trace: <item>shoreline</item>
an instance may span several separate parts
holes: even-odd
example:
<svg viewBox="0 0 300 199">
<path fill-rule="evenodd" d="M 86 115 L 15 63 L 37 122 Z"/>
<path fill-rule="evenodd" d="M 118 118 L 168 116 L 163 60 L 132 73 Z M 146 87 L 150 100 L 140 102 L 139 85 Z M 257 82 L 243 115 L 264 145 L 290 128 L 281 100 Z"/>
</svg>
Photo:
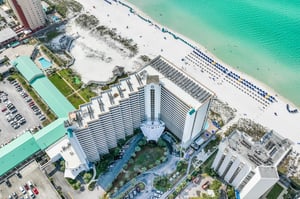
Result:
<svg viewBox="0 0 300 199">
<path fill-rule="evenodd" d="M 126 1 L 119 2 L 115 0 L 110 3 L 104 0 L 95 2 L 92 0 L 76 0 L 84 4 L 84 11 L 95 16 L 100 20 L 101 24 L 117 30 L 118 34 L 131 39 L 139 46 L 139 55 L 148 55 L 151 59 L 159 55 L 164 57 L 182 71 L 216 94 L 217 98 L 226 103 L 231 107 L 237 110 L 236 119 L 243 118 L 247 118 L 259 123 L 264 126 L 277 132 L 281 135 L 295 142 L 294 148 L 300 153 L 300 138 L 298 130 L 299 128 L 300 114 L 289 112 L 287 105 L 288 103 L 291 110 L 298 108 L 294 104 L 267 85 L 249 75 L 230 66 L 222 61 L 200 44 L 182 35 L 167 28 L 160 24 L 131 4 Z M 201 50 L 208 58 L 204 58 L 196 54 L 195 48 Z M 132 66 L 133 59 L 127 59 L 126 70 Z M 219 64 L 223 67 L 227 68 L 227 72 L 221 71 Z M 96 77 L 106 77 L 103 73 Z M 165 34 L 167 29 L 172 34 Z M 269 95 L 273 96 L 277 100 L 273 100 Z M 186 42 L 182 42 L 179 38 L 183 39 Z M 94 70 L 102 70 L 100 67 Z M 235 78 L 230 75 L 234 73 Z M 122 60 L 115 60 L 121 63 Z M 125 2 L 126 6 L 121 4 Z M 187 41 L 191 45 L 186 44 Z"/>
<path fill-rule="evenodd" d="M 224 61 L 220 59 L 201 44 L 169 28 L 159 23 L 153 19 L 148 15 L 131 3 L 125 0 L 111 0 L 117 3 L 124 2 L 130 6 L 130 7 L 125 6 L 127 5 L 122 5 L 129 9 L 132 8 L 137 14 L 140 13 L 140 15 L 148 18 L 151 22 L 155 22 L 154 26 L 155 25 L 158 24 L 159 28 L 163 29 L 164 28 L 170 32 L 185 40 L 188 40 L 192 44 L 194 48 L 199 49 L 207 55 L 212 58 L 219 63 L 223 64 L 224 65 L 228 68 L 230 68 L 230 70 L 240 74 L 240 76 L 242 76 L 247 77 L 243 79 L 248 79 L 256 84 L 260 86 L 274 95 L 278 98 L 290 105 L 291 105 L 295 108 L 300 109 L 300 105 L 299 107 L 297 106 L 287 98 L 283 96 L 278 92 L 274 89 L 265 83 L 258 80 L 254 77 L 246 73 L 235 68 L 228 64 Z"/>
</svg>

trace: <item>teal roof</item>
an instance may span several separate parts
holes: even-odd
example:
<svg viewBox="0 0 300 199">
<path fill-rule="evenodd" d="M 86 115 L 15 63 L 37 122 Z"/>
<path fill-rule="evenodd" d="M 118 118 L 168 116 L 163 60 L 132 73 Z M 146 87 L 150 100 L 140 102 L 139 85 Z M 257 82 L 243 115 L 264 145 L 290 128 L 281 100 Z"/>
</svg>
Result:
<svg viewBox="0 0 300 199">
<path fill-rule="evenodd" d="M 37 143 L 42 150 L 46 149 L 48 147 L 54 143 L 66 134 L 66 130 L 64 127 L 64 121 L 68 119 L 66 118 L 59 118 L 47 126 L 45 127 L 35 134 L 34 133 L 34 137 Z"/>
<path fill-rule="evenodd" d="M 27 132 L 22 135 L 7 145 L 1 148 L 0 151 L 0 176 L 2 175 L 18 164 L 20 163 L 35 153 L 40 149 L 38 145 L 32 135 L 28 132 Z"/>
<path fill-rule="evenodd" d="M 18 70 L 26 79 L 35 90 L 57 116 L 58 117 L 67 117 L 69 112 L 70 112 L 76 109 L 73 106 L 60 92 L 48 79 L 29 57 L 25 56 L 19 56 L 15 61 L 14 59 L 13 64 Z"/>
<path fill-rule="evenodd" d="M 43 77 L 35 80 L 31 83 L 31 85 L 34 89 L 41 97 L 47 104 L 51 109 L 59 118 L 62 117 L 68 117 L 68 113 L 75 110 L 73 106 L 60 92 L 48 79 L 47 77 Z"/>
<path fill-rule="evenodd" d="M 35 64 L 28 56 L 20 56 L 12 62 L 13 66 L 15 66 L 20 73 L 24 76 L 29 83 L 31 83 L 35 79 L 39 77 L 43 77 L 44 75 L 43 73 Z"/>
<path fill-rule="evenodd" d="M 67 120 L 68 113 L 76 109 L 72 105 L 44 75 L 42 72 L 34 63 L 29 57 L 24 56 L 20 56 L 12 63 L 18 70 L 26 79 L 30 84 L 56 115 L 57 115 L 58 119 L 53 122 L 36 133 L 37 134 L 32 135 L 28 132 L 22 135 L 10 143 L 0 149 L 0 176 L 2 175 L 23 161 L 40 150 L 44 150 L 65 135 L 66 131 L 64 127 L 64 121 Z"/>
<path fill-rule="evenodd" d="M 193 115 L 191 114 L 195 113 L 195 109 L 192 108 L 189 112 L 189 115 Z"/>
</svg>

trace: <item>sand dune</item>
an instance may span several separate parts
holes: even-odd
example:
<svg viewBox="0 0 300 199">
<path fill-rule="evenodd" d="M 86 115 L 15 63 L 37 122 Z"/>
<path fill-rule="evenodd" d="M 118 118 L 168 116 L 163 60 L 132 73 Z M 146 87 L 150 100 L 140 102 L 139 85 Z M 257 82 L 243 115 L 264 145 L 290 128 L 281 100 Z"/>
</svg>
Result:
<svg viewBox="0 0 300 199">
<path fill-rule="evenodd" d="M 178 39 L 174 39 L 172 35 L 162 32 L 159 28 L 161 25 L 152 20 L 136 8 L 134 8 L 135 12 L 151 20 L 152 24 L 146 22 L 135 14 L 131 13 L 127 7 L 113 1 L 110 4 L 104 1 L 86 0 L 77 0 L 84 6 L 85 11 L 97 17 L 101 24 L 111 28 L 115 28 L 117 33 L 127 38 L 131 38 L 138 45 L 139 53 L 133 57 L 129 57 L 120 52 L 116 46 L 110 45 L 106 42 L 98 38 L 93 37 L 87 32 L 73 25 L 69 26 L 69 33 L 78 32 L 81 37 L 75 42 L 71 52 L 76 58 L 74 69 L 79 72 L 82 76 L 83 81 L 87 82 L 91 80 L 96 80 L 100 81 L 107 80 L 111 75 L 112 68 L 116 65 L 124 65 L 126 70 L 133 71 L 137 68 L 142 65 L 138 57 L 141 55 L 146 55 L 153 58 L 159 55 L 163 56 L 176 65 L 183 71 L 216 93 L 217 97 L 237 110 L 237 117 L 244 117 L 249 118 L 275 131 L 295 142 L 295 149 L 300 153 L 300 113 L 289 113 L 286 108 L 286 104 L 292 104 L 277 94 L 270 88 L 255 79 L 232 68 L 215 57 L 202 46 L 174 32 L 176 34 L 193 45 L 198 47 L 202 52 L 206 52 L 212 59 L 226 67 L 231 71 L 241 76 L 241 80 L 246 79 L 269 94 L 275 97 L 277 101 L 269 104 L 263 98 L 257 97 L 255 93 L 251 93 L 248 89 L 244 87 L 237 81 L 231 81 L 227 75 L 219 73 L 215 71 L 212 72 L 208 71 L 214 67 L 210 64 L 205 64 L 202 66 L 193 63 L 186 58 L 192 54 L 193 49 Z M 109 62 L 105 61 L 108 57 L 112 58 Z M 89 53 L 94 53 L 94 56 L 88 56 Z"/>
</svg>

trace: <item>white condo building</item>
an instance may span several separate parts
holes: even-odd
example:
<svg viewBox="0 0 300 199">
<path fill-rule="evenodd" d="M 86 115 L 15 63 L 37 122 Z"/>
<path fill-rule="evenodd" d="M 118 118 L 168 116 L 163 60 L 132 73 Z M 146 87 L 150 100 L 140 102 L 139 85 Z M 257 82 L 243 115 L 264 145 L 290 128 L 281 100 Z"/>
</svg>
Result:
<svg viewBox="0 0 300 199">
<path fill-rule="evenodd" d="M 152 62 L 128 77 L 120 80 L 119 83 L 112 86 L 107 90 L 102 92 L 99 96 L 92 98 L 90 102 L 85 104 L 81 105 L 79 109 L 69 114 L 69 128 L 73 129 L 74 135 L 78 140 L 88 160 L 92 162 L 100 160 L 100 155 L 108 153 L 108 150 L 117 146 L 117 141 L 133 133 L 135 129 L 140 128 L 148 140 L 157 140 L 166 128 L 181 140 L 181 144 L 183 148 L 188 147 L 194 139 L 200 135 L 205 124 L 210 103 L 214 94 L 198 82 L 188 76 L 182 71 L 172 64 L 160 56 L 150 61 Z"/>
<path fill-rule="evenodd" d="M 89 170 L 89 163 L 86 156 L 81 147 L 77 139 L 73 134 L 72 130 L 68 128 L 68 131 L 67 136 L 65 136 L 50 147 L 46 149 L 46 153 L 50 158 L 51 162 L 54 162 L 62 158 L 65 160 L 65 166 L 64 177 L 68 178 L 75 179 L 76 177 L 80 172 Z"/>
<path fill-rule="evenodd" d="M 43 10 L 42 7 L 41 0 L 8 0 L 8 2 L 11 8 L 12 9 L 21 25 L 23 25 L 25 29 L 28 29 L 35 30 L 39 28 L 44 26 L 46 23 L 46 15 Z"/>
<path fill-rule="evenodd" d="M 291 150 L 292 142 L 271 131 L 263 136 L 260 141 L 254 142 L 251 137 L 246 134 L 236 130 L 229 136 L 223 139 L 219 146 L 217 154 L 213 163 L 212 167 L 226 182 L 234 187 L 239 195 L 243 199 L 258 199 L 278 181 L 279 177 L 277 171 L 277 166 L 280 162 L 287 154 Z"/>
</svg>

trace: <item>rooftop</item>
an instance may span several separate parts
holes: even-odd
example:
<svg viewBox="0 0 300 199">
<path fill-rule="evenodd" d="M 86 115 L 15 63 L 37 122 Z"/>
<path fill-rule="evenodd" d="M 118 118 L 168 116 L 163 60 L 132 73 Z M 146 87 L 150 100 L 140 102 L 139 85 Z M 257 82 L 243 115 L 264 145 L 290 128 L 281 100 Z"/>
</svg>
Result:
<svg viewBox="0 0 300 199">
<path fill-rule="evenodd" d="M 279 177 L 278 178 L 278 173 L 276 167 L 269 167 L 259 166 L 258 169 L 262 178 L 273 178 L 278 179 Z"/>
<path fill-rule="evenodd" d="M 30 133 L 31 132 L 26 132 L 16 139 L 4 147 L 0 148 L 0 176 L 2 175 L 12 168 L 26 159 L 30 156 L 37 152 L 40 149 L 38 145 L 35 140 Z"/>
<path fill-rule="evenodd" d="M 62 118 L 67 117 L 69 112 L 74 110 L 75 109 L 72 105 L 44 75 L 43 73 L 28 56 L 21 56 L 17 58 L 17 59 L 13 61 L 13 64 L 18 70 L 21 73 L 34 89 L 47 104 L 56 115 L 57 117 Z"/>
<path fill-rule="evenodd" d="M 40 77 L 44 77 L 44 75 L 43 73 L 35 64 L 28 56 L 20 56 L 12 62 L 12 65 L 16 67 L 17 69 L 25 78 L 30 84 L 37 78 Z"/>
<path fill-rule="evenodd" d="M 75 121 L 79 127 L 86 127 L 89 122 L 98 119 L 98 115 L 109 112 L 109 108 L 117 105 L 128 99 L 132 93 L 136 92 L 144 87 L 147 83 L 158 82 L 192 108 L 197 109 L 205 102 L 211 98 L 214 94 L 198 82 L 190 78 L 162 57 L 160 55 L 147 65 L 135 73 L 126 78 L 121 79 L 117 84 L 113 85 L 107 90 L 102 92 L 99 96 L 92 98 L 90 102 L 85 104 L 81 105 L 79 109 L 69 114 L 70 121 Z"/>
<path fill-rule="evenodd" d="M 272 131 L 268 132 L 262 137 L 260 141 L 256 142 L 253 142 L 251 137 L 246 134 L 236 130 L 227 137 L 228 138 L 223 139 L 221 147 L 225 147 L 230 153 L 235 154 L 243 159 L 248 163 L 254 168 L 258 166 L 277 166 L 286 153 L 291 149 L 292 142 L 287 139 L 281 137 L 276 133 Z"/>
<path fill-rule="evenodd" d="M 17 34 L 10 28 L 6 28 L 0 31 L 0 43 L 1 43 L 12 38 L 17 36 Z"/>
<path fill-rule="evenodd" d="M 71 103 L 67 100 L 49 80 L 47 77 L 36 79 L 31 85 L 34 89 L 42 98 L 56 115 L 56 116 L 60 118 L 64 118 L 67 117 L 69 112 L 75 110 L 75 109 Z"/>
<path fill-rule="evenodd" d="M 33 135 L 37 143 L 42 150 L 45 149 L 50 146 L 66 134 L 66 131 L 64 125 L 64 121 L 68 118 L 59 118 Z"/>
<path fill-rule="evenodd" d="M 49 147 L 46 151 L 48 155 L 51 159 L 58 155 L 59 154 L 65 160 L 66 168 L 65 173 L 65 177 L 68 177 L 74 179 L 84 168 L 80 169 L 84 162 L 81 161 L 79 156 L 78 155 L 67 137 L 68 136 L 65 136 L 50 147 Z"/>
<path fill-rule="evenodd" d="M 155 83 L 155 84 L 159 84 L 159 76 L 155 75 L 149 75 L 147 76 L 147 80 L 146 84 Z"/>
</svg>

